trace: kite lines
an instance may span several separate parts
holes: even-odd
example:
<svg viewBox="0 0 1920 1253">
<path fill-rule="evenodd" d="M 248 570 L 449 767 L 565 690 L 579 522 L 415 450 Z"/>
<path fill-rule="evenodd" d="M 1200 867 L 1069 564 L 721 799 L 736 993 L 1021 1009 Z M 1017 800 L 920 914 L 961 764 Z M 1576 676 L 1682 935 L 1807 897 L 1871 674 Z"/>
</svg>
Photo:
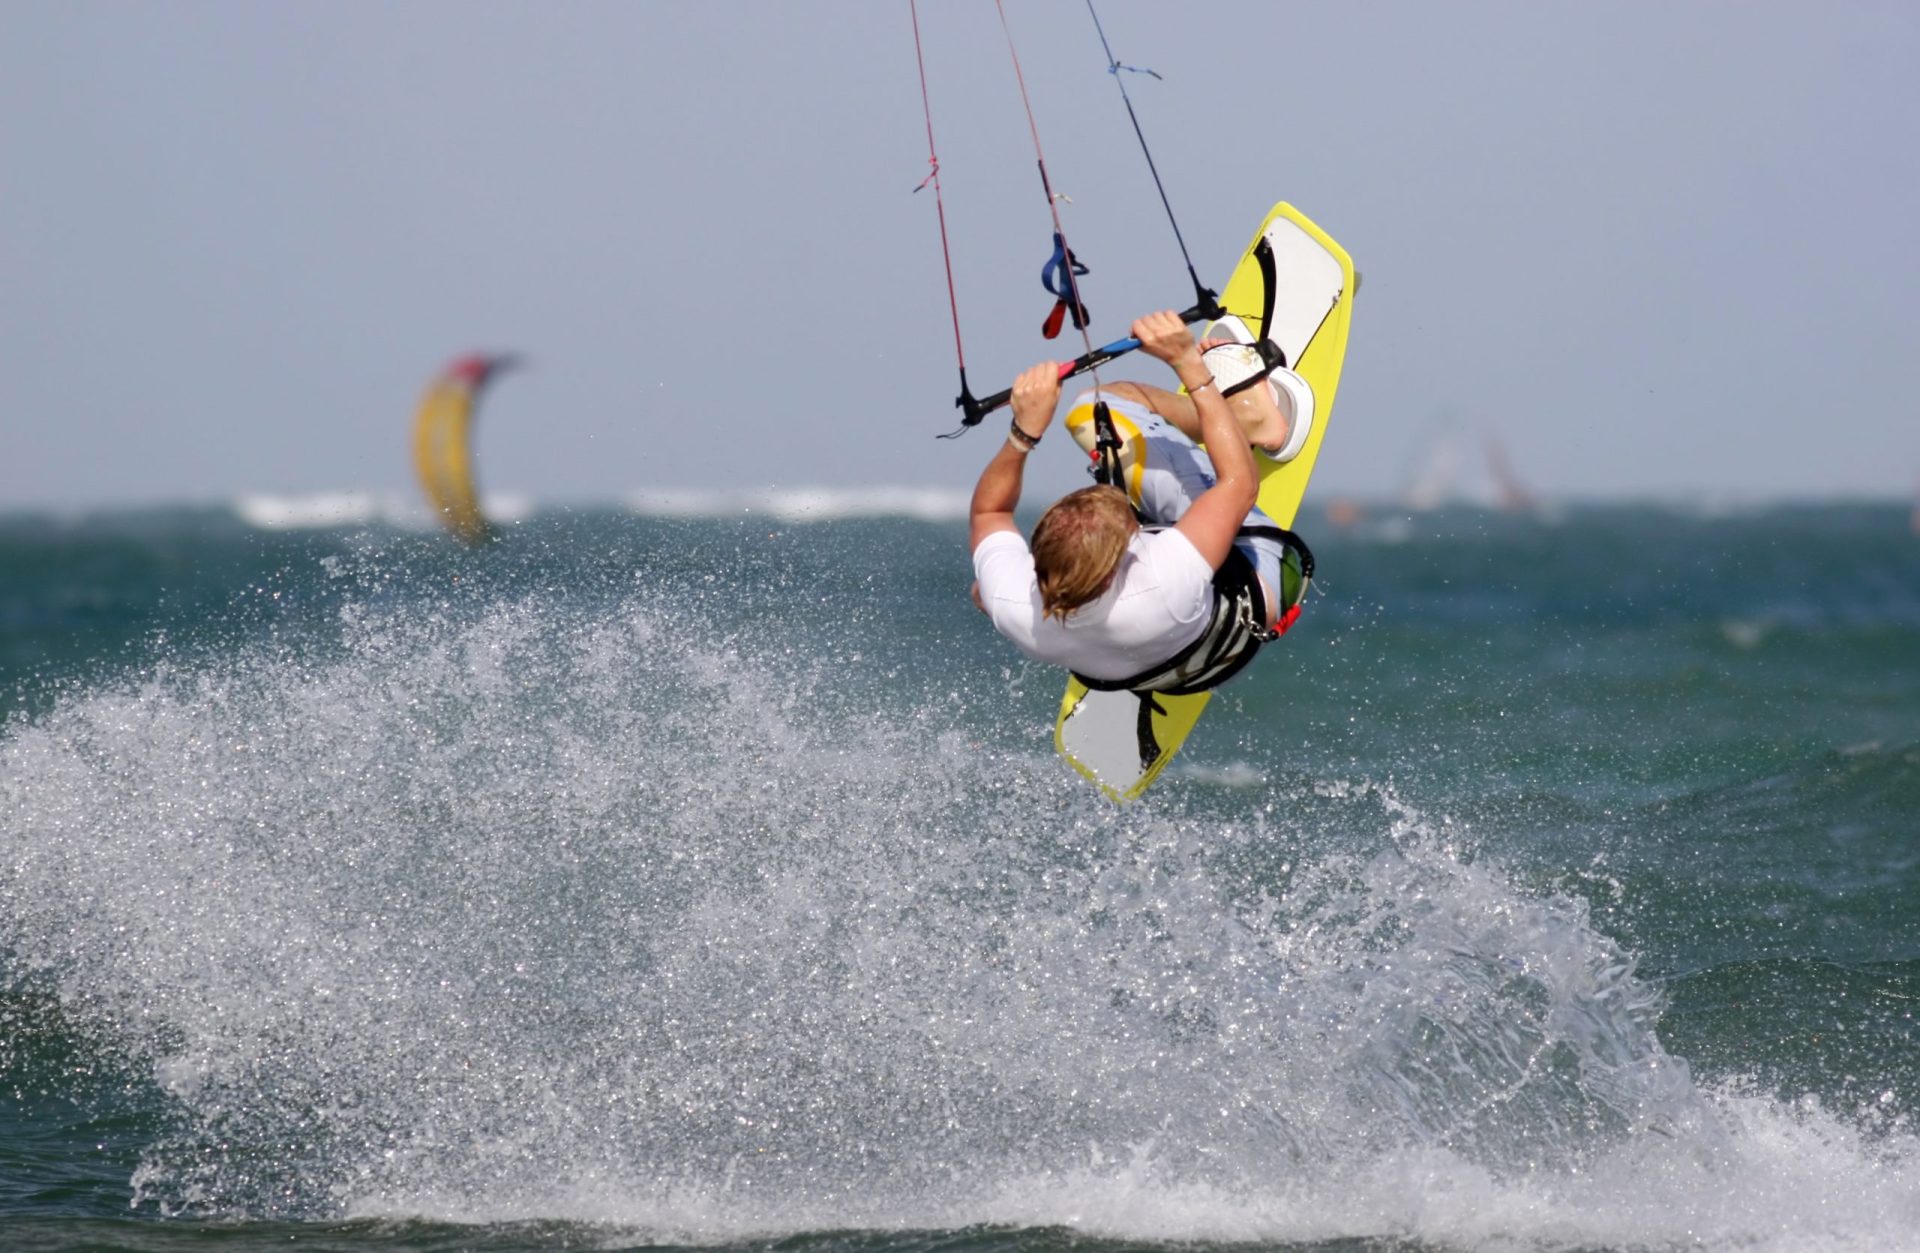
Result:
<svg viewBox="0 0 1920 1253">
<path fill-rule="evenodd" d="M 1029 128 L 1052 229 L 1052 252 L 1042 271 L 1042 284 L 1055 301 L 1042 326 L 1043 337 L 1054 338 L 1069 319 L 1080 334 L 1085 352 L 1061 367 L 1061 379 L 1096 371 L 1099 366 L 1139 347 L 1138 341 L 1127 337 L 1096 348 L 1089 333 L 1090 318 L 1078 281 L 1089 272 L 1070 248 L 1058 205 L 1064 197 L 1054 191 L 1024 74 L 1002 0 L 995 0 Z M 942 437 L 955 437 L 1009 400 L 1010 390 L 976 399 L 968 385 L 949 235 L 942 193 L 917 0 L 909 0 L 929 149 L 929 172 L 914 192 L 932 186 L 936 205 L 960 378 L 960 393 L 955 403 L 963 412 L 961 428 Z M 1180 315 L 1189 323 L 1218 318 L 1224 314 L 1216 294 L 1199 281 L 1127 89 L 1119 74 L 1124 71 L 1160 76 L 1152 71 L 1122 64 L 1114 55 L 1092 2 L 1087 6 L 1106 57 L 1108 72 L 1113 75 L 1172 228 L 1195 292 L 1195 304 Z"/>
</svg>

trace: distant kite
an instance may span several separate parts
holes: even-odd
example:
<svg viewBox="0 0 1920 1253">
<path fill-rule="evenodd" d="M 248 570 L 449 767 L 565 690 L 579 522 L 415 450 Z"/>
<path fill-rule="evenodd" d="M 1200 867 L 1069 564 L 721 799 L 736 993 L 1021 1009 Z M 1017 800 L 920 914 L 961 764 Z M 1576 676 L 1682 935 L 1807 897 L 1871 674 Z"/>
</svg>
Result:
<svg viewBox="0 0 1920 1253">
<path fill-rule="evenodd" d="M 433 380 L 418 409 L 414 431 L 414 455 L 417 472 L 428 501 L 447 529 L 469 545 L 491 540 L 493 532 L 479 505 L 474 477 L 471 432 L 481 397 L 495 374 L 518 365 L 518 359 L 508 355 L 475 354 L 453 361 Z"/>
</svg>

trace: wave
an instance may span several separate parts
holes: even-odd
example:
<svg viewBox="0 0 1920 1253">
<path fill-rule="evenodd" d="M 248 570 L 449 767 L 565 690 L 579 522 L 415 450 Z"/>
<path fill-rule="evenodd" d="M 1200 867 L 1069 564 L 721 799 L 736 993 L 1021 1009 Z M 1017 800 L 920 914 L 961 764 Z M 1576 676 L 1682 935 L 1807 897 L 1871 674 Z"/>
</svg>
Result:
<svg viewBox="0 0 1920 1253">
<path fill-rule="evenodd" d="M 737 516 L 743 514 L 764 514 L 785 522 L 829 521 L 850 518 L 897 517 L 939 522 L 966 518 L 971 491 L 925 487 L 868 487 L 860 488 L 800 488 L 747 491 L 668 489 L 635 493 L 627 498 L 628 509 L 642 515 L 683 518 Z"/>
<path fill-rule="evenodd" d="M 301 655 L 269 641 L 77 693 L 0 741 L 0 952 L 50 986 L 73 1033 L 134 1060 L 164 1110 L 132 1181 L 137 1212 L 319 1221 L 348 1217 L 599 1224 L 654 1241 L 1018 1223 L 1133 1239 L 1392 1240 L 1475 1247 L 1697 1246 L 1751 1249 L 1910 1248 L 1920 1205 L 1920 1150 L 1911 1131 L 1723 1077 L 1706 1084 L 1660 1038 L 1665 993 L 1568 893 L 1528 886 L 1392 787 L 1364 777 L 1237 785 L 1224 809 L 1196 800 L 1116 813 L 1033 748 L 997 734 L 1004 693 L 950 691 L 884 702 L 822 658 L 867 629 L 853 620 L 809 658 L 781 634 L 719 626 L 733 602 L 695 575 L 589 611 L 557 588 L 489 602 L 414 607 L 373 596 L 341 608 L 338 649 Z"/>
<path fill-rule="evenodd" d="M 856 488 L 800 488 L 752 490 L 663 489 L 633 493 L 622 504 L 627 511 L 644 516 L 674 518 L 724 518 L 756 513 L 787 523 L 893 517 L 932 521 L 965 519 L 971 493 L 964 490 L 883 486 Z M 292 530 L 381 525 L 412 531 L 432 530 L 437 522 L 428 507 L 412 496 L 366 492 L 337 492 L 296 495 L 247 494 L 234 502 L 233 511 L 244 523 L 263 530 Z M 540 511 L 532 498 L 515 494 L 485 495 L 481 508 L 490 519 L 509 524 L 525 521 Z"/>
<path fill-rule="evenodd" d="M 437 523 L 429 507 L 410 496 L 351 491 L 294 495 L 249 494 L 233 501 L 232 512 L 248 525 L 263 530 L 302 530 L 356 527 L 381 524 L 407 530 L 422 531 L 434 529 Z M 502 494 L 483 497 L 482 506 L 490 518 L 507 523 L 522 521 L 534 514 L 534 503 L 525 496 Z"/>
</svg>

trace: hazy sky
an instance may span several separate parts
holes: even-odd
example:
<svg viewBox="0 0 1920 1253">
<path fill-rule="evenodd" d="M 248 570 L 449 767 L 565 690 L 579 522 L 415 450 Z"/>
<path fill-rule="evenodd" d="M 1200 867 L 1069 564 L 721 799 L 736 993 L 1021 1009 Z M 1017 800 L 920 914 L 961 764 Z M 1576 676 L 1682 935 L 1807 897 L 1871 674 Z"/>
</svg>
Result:
<svg viewBox="0 0 1920 1253">
<path fill-rule="evenodd" d="M 906 0 L 558 4 L 0 1 L 0 509 L 355 489 L 412 491 L 406 440 L 414 401 L 443 360 L 476 347 L 522 350 L 532 367 L 499 383 L 479 431 L 483 486 L 551 500 L 611 499 L 644 487 L 970 484 L 1000 433 L 934 442 L 955 424 L 956 376 L 934 201 L 909 192 L 927 171 L 926 138 Z M 1364 274 L 1345 377 L 1313 492 L 1394 493 L 1445 431 L 1473 444 L 1492 433 L 1530 486 L 1557 495 L 1910 493 L 1920 472 L 1920 87 L 1920 4 L 1892 3 L 1102 3 L 1098 11 L 1119 59 L 1160 73 L 1127 81 L 1201 276 L 1216 284 L 1270 204 L 1291 199 L 1346 245 Z M 921 21 L 971 381 L 984 394 L 1051 350 L 1039 337 L 1049 226 L 1004 36 L 991 0 L 923 0 Z M 1040 129 L 1101 342 L 1148 308 L 1186 306 L 1191 290 L 1084 2 L 1005 0 Z M 1063 439 L 1036 458 L 1036 491 L 1081 481 Z M 1160 377 L 1157 362 L 1131 360 L 1104 377 Z"/>
</svg>

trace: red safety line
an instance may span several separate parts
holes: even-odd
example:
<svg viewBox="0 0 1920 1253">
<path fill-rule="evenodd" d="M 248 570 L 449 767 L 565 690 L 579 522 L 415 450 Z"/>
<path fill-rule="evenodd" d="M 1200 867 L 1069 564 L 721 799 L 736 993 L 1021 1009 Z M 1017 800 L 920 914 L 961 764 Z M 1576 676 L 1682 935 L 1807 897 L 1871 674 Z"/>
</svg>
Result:
<svg viewBox="0 0 1920 1253">
<path fill-rule="evenodd" d="M 943 202 L 939 180 L 939 163 L 935 149 L 929 98 L 917 14 L 917 0 L 911 0 L 910 5 L 926 122 L 929 145 L 930 174 L 913 190 L 917 191 L 931 183 L 934 188 L 956 346 L 956 351 L 964 391 L 965 385 L 965 366 L 954 281 Z"/>
</svg>

